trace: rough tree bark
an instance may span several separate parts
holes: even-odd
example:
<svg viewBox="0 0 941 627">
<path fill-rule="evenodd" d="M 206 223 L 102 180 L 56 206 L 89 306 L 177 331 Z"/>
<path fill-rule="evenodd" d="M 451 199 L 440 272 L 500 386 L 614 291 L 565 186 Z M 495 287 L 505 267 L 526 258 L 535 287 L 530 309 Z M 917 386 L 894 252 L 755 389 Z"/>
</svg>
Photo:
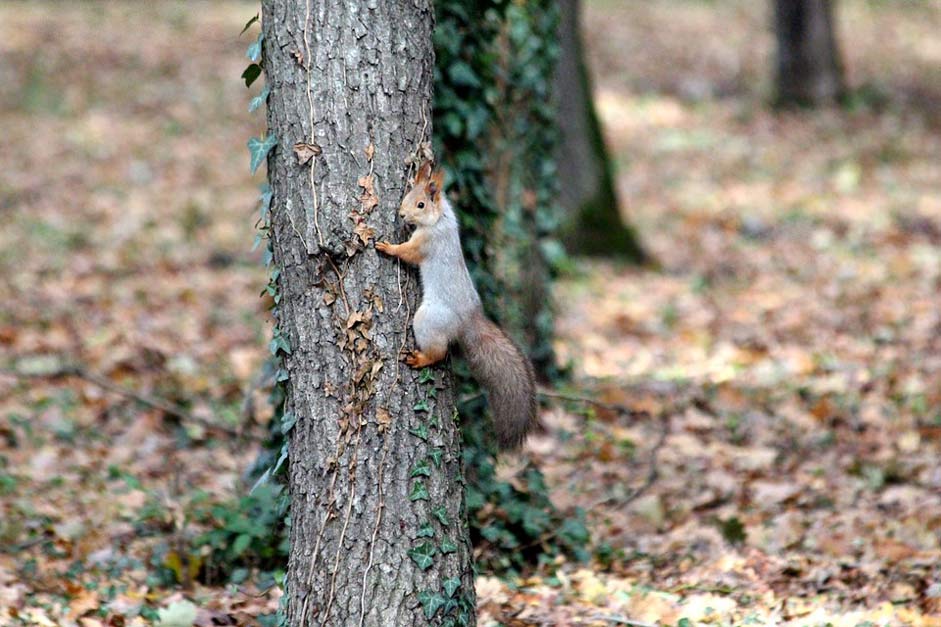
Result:
<svg viewBox="0 0 941 627">
<path fill-rule="evenodd" d="M 561 51 L 555 77 L 555 88 L 558 106 L 558 120 L 561 136 L 558 159 L 562 181 L 559 200 L 568 216 L 564 231 L 566 247 L 573 253 L 623 256 L 637 262 L 644 261 L 644 253 L 632 228 L 624 222 L 620 214 L 612 167 L 594 107 L 590 79 L 584 55 L 579 27 L 579 0 L 560 0 L 559 40 Z"/>
<path fill-rule="evenodd" d="M 830 103 L 840 98 L 844 92 L 842 68 L 833 26 L 833 12 L 831 0 L 774 0 L 774 24 L 777 42 L 777 99 L 780 104 L 816 105 Z"/>
<path fill-rule="evenodd" d="M 429 0 L 263 0 L 264 63 L 269 87 L 268 126 L 278 143 L 267 159 L 272 192 L 271 233 L 275 263 L 280 271 L 277 321 L 286 345 L 281 350 L 288 377 L 286 410 L 297 418 L 290 436 L 291 553 L 286 588 L 290 625 L 474 625 L 474 585 L 463 498 L 460 441 L 448 368 L 444 366 L 422 376 L 398 361 L 416 303 L 417 285 L 413 272 L 374 252 L 371 238 L 404 239 L 395 214 L 406 185 L 409 158 L 430 135 L 430 109 L 434 59 L 432 45 L 433 11 Z"/>
</svg>

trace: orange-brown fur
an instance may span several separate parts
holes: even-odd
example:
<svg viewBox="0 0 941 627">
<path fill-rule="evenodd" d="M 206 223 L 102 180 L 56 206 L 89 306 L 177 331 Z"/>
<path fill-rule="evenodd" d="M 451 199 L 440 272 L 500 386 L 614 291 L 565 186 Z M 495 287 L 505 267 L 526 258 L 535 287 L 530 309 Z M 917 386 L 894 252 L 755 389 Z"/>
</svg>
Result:
<svg viewBox="0 0 941 627">
<path fill-rule="evenodd" d="M 419 265 L 424 259 L 424 254 L 422 250 L 422 246 L 426 237 L 420 234 L 417 234 L 402 244 L 393 244 L 386 242 L 377 242 L 375 246 L 378 251 L 394 257 L 400 258 L 404 261 L 413 265 Z"/>
</svg>

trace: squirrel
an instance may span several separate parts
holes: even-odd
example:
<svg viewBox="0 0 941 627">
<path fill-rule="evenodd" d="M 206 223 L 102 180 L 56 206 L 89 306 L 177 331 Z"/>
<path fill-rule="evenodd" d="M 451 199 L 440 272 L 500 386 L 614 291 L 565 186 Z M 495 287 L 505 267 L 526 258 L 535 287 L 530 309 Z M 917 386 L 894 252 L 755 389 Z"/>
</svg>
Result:
<svg viewBox="0 0 941 627">
<path fill-rule="evenodd" d="M 423 292 L 420 306 L 416 312 L 412 326 L 419 350 L 407 353 L 404 362 L 414 368 L 424 368 L 445 358 L 450 343 L 455 340 L 461 347 L 474 376 L 486 391 L 491 407 L 498 446 L 504 450 L 517 448 L 536 425 L 537 407 L 534 372 L 531 363 L 508 335 L 484 315 L 479 295 L 473 284 L 462 253 L 457 217 L 443 192 L 443 170 L 434 170 L 432 161 L 424 161 L 419 169 L 412 187 L 403 199 L 398 213 L 408 224 L 417 227 L 408 241 L 397 245 L 383 241 L 375 243 L 376 250 L 419 267 Z"/>
</svg>

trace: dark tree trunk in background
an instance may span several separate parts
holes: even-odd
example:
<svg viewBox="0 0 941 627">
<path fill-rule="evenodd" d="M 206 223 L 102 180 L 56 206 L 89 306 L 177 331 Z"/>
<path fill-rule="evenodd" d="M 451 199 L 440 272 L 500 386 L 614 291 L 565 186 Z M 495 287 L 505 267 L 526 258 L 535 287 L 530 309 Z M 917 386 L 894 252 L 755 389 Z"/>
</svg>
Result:
<svg viewBox="0 0 941 627">
<path fill-rule="evenodd" d="M 644 260 L 644 253 L 632 228 L 624 222 L 621 215 L 614 181 L 613 170 L 593 104 L 590 79 L 584 55 L 579 27 L 580 3 L 576 0 L 561 0 L 559 34 L 561 52 L 555 75 L 555 85 L 561 141 L 557 158 L 560 178 L 560 202 L 567 217 L 562 232 L 567 249 L 572 253 L 598 255 L 621 255 L 638 262 Z"/>
<path fill-rule="evenodd" d="M 279 141 L 267 160 L 273 196 L 271 234 L 281 297 L 275 316 L 287 345 L 281 351 L 288 376 L 286 410 L 297 418 L 290 436 L 291 554 L 287 576 L 288 614 L 290 625 L 371 626 L 440 624 L 448 616 L 461 625 L 474 625 L 474 579 L 464 511 L 460 440 L 448 367 L 437 368 L 430 383 L 398 361 L 414 311 L 418 289 L 415 274 L 361 242 L 373 235 L 401 242 L 406 234 L 396 226 L 396 210 L 406 187 L 408 158 L 430 134 L 433 63 L 432 37 L 433 15 L 430 0 L 308 0 L 275 0 L 263 0 L 264 62 L 270 91 L 267 126 Z M 296 142 L 317 143 L 323 154 L 302 165 L 292 149 Z"/>
<path fill-rule="evenodd" d="M 774 0 L 774 21 L 777 43 L 777 99 L 780 104 L 818 105 L 833 102 L 842 97 L 844 90 L 842 68 L 833 26 L 833 11 L 831 0 Z"/>
</svg>

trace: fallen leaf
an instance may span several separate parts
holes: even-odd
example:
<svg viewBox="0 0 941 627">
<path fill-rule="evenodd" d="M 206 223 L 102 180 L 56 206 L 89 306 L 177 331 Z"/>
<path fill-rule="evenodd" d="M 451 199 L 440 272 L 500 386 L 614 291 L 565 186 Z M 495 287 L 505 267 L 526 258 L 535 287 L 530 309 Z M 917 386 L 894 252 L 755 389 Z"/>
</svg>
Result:
<svg viewBox="0 0 941 627">
<path fill-rule="evenodd" d="M 100 603 L 97 591 L 85 590 L 83 589 L 80 594 L 70 601 L 69 606 L 69 618 L 75 620 L 87 613 L 98 608 Z"/>
<path fill-rule="evenodd" d="M 196 619 L 197 613 L 197 609 L 195 605 L 188 601 L 184 600 L 174 602 L 165 608 L 158 610 L 158 618 L 155 623 L 155 627 L 191 627 Z"/>
</svg>

